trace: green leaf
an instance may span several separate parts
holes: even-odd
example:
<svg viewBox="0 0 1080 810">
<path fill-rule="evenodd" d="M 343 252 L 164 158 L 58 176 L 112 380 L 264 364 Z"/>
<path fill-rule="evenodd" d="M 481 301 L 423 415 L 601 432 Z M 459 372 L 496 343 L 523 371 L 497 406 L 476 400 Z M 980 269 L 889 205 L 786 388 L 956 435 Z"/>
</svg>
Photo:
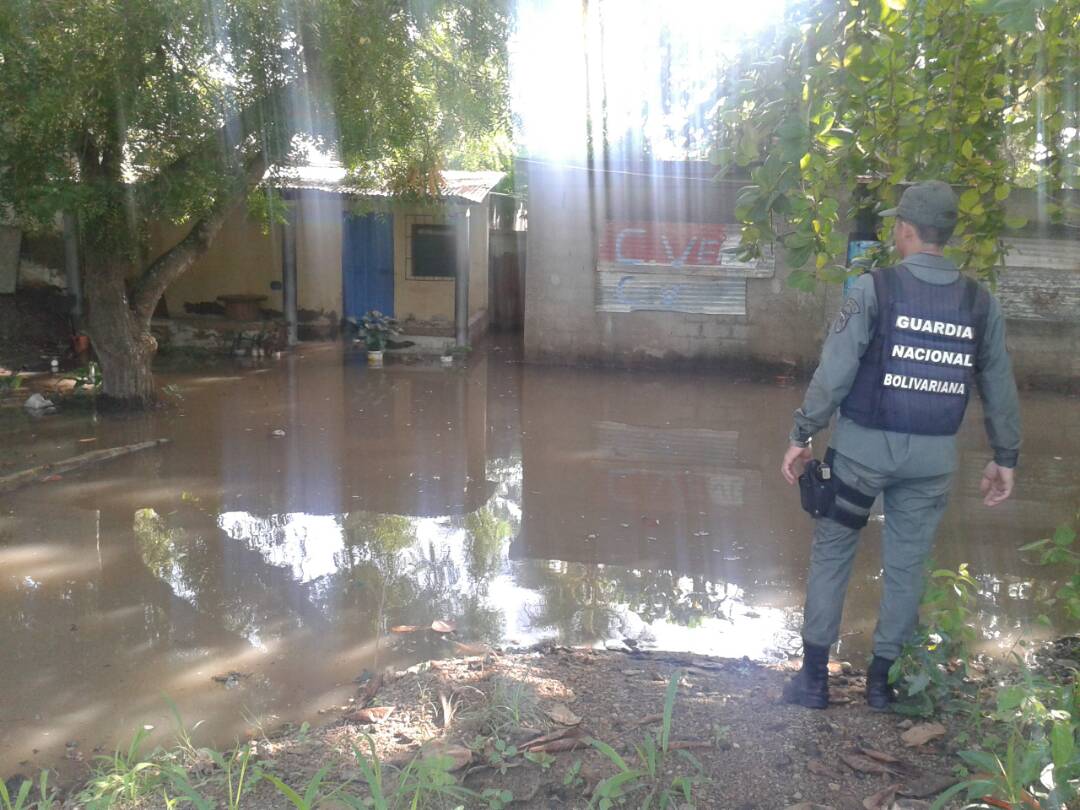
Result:
<svg viewBox="0 0 1080 810">
<path fill-rule="evenodd" d="M 974 152 L 974 148 L 970 139 L 966 139 L 963 143 L 961 148 L 961 152 L 964 157 L 970 160 L 973 156 Z M 968 123 L 974 123 L 973 121 Z"/>
<path fill-rule="evenodd" d="M 978 770 L 991 774 L 999 773 L 1001 769 L 1000 760 L 994 755 L 984 751 L 961 751 L 958 755 L 964 761 Z"/>
<path fill-rule="evenodd" d="M 1017 230 L 1025 227 L 1028 223 L 1028 219 L 1025 217 L 1016 215 L 1005 216 L 1004 223 L 1006 228 L 1012 230 Z"/>
<path fill-rule="evenodd" d="M 1076 751 L 1076 742 L 1073 728 L 1070 722 L 1062 720 L 1054 723 L 1050 733 L 1052 759 L 1056 769 L 1063 772 L 1067 766 L 1071 765 Z"/>
<path fill-rule="evenodd" d="M 924 670 L 919 672 L 912 678 L 908 684 L 907 689 L 908 696 L 914 696 L 919 694 L 925 690 L 929 685 L 931 681 L 931 675 Z"/>
<path fill-rule="evenodd" d="M 968 189 L 962 193 L 959 199 L 959 207 L 961 211 L 969 212 L 979 204 L 980 198 L 979 192 L 975 189 Z"/>
<path fill-rule="evenodd" d="M 589 741 L 591 745 L 610 759 L 621 771 L 626 772 L 632 771 L 630 767 L 623 757 L 608 744 L 600 740 L 593 739 Z"/>
<path fill-rule="evenodd" d="M 902 11 L 906 9 L 907 5 L 907 0 L 884 0 L 884 6 L 889 9 L 895 11 Z"/>
<path fill-rule="evenodd" d="M 1055 531 L 1052 539 L 1054 544 L 1059 547 L 1067 547 L 1073 544 L 1076 539 L 1077 535 L 1076 531 L 1066 524 L 1058 527 Z"/>
<path fill-rule="evenodd" d="M 1021 546 L 1018 550 L 1020 552 L 1026 552 L 1041 548 L 1047 545 L 1052 541 L 1048 538 L 1044 538 Z"/>
</svg>

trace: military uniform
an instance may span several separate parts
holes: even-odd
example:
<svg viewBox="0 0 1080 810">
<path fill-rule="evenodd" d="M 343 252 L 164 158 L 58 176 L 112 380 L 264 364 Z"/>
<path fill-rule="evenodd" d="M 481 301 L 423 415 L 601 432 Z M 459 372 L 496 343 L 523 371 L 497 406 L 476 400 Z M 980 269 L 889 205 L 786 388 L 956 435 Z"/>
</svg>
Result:
<svg viewBox="0 0 1080 810">
<path fill-rule="evenodd" d="M 816 520 L 802 633 L 806 650 L 825 650 L 837 641 L 844 598 L 861 529 L 877 496 L 883 495 L 885 518 L 882 547 L 883 593 L 873 641 L 874 662 L 892 663 L 912 634 L 924 586 L 924 566 L 945 507 L 957 463 L 956 436 L 972 382 L 983 400 L 986 431 L 998 466 L 1012 468 L 1017 464 L 1020 441 L 1018 396 L 1005 343 L 1004 320 L 998 302 L 984 289 L 965 279 L 951 260 L 932 253 L 914 253 L 895 268 L 857 278 L 825 342 L 820 362 L 794 420 L 790 443 L 804 447 L 840 411 L 830 444 L 829 461 L 837 486 L 835 513 Z M 890 291 L 885 313 L 878 302 L 886 290 Z M 935 310 L 954 313 L 936 319 Z"/>
<path fill-rule="evenodd" d="M 870 496 L 884 494 L 885 524 L 882 550 L 885 579 L 878 626 L 874 636 L 874 653 L 894 660 L 911 633 L 922 592 L 923 568 L 946 503 L 957 461 L 956 435 L 923 435 L 882 430 L 864 426 L 840 414 L 829 445 L 835 452 L 832 471 L 841 481 Z M 851 389 L 862 358 L 873 337 L 878 318 L 877 294 L 869 273 L 857 279 L 825 343 L 820 364 L 795 415 L 791 442 L 803 444 L 825 427 Z M 975 380 L 983 401 L 986 429 L 997 464 L 1015 468 L 1020 444 L 1018 397 L 1005 342 L 1004 320 L 998 302 L 990 297 L 984 332 L 977 347 Z M 837 640 L 843 601 L 860 531 L 824 517 L 816 522 L 803 630 L 804 640 L 827 647 Z M 918 281 L 932 285 L 951 285 L 961 274 L 949 259 L 930 254 L 915 254 L 902 263 Z M 854 513 L 870 511 L 855 504 L 847 504 Z"/>
</svg>

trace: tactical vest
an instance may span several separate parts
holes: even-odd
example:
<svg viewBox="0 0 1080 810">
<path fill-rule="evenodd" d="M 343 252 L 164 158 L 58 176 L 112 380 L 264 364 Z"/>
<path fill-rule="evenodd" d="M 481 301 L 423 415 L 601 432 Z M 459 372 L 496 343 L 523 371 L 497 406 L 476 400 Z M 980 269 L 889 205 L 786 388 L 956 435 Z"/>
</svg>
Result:
<svg viewBox="0 0 1080 810">
<path fill-rule="evenodd" d="M 920 435 L 954 435 L 961 426 L 977 368 L 978 350 L 984 335 L 990 298 L 983 286 L 962 275 L 952 284 L 938 285 L 920 281 L 903 265 L 872 272 L 879 311 L 874 336 L 862 358 L 853 386 L 841 404 L 841 413 L 863 427 Z"/>
</svg>

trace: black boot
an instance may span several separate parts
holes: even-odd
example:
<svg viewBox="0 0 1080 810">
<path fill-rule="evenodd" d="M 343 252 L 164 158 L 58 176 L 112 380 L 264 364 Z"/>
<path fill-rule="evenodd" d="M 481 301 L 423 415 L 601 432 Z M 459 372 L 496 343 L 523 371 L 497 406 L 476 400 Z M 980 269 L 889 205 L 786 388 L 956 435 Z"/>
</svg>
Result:
<svg viewBox="0 0 1080 810">
<path fill-rule="evenodd" d="M 804 642 L 804 655 L 802 667 L 784 687 L 784 702 L 797 704 L 808 708 L 823 709 L 827 708 L 829 702 L 828 691 L 828 666 L 829 648 L 811 644 Z"/>
<path fill-rule="evenodd" d="M 894 661 L 874 655 L 867 673 L 866 690 L 866 700 L 871 709 L 878 711 L 889 711 L 896 698 L 895 688 L 889 683 L 889 673 Z"/>
</svg>

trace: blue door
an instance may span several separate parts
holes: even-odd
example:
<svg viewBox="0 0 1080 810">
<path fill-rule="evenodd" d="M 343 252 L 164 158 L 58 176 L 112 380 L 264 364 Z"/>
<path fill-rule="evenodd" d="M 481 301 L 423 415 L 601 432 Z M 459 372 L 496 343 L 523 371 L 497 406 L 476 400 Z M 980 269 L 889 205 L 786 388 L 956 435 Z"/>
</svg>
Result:
<svg viewBox="0 0 1080 810">
<path fill-rule="evenodd" d="M 358 319 L 369 310 L 377 310 L 388 315 L 394 315 L 394 258 L 392 224 L 392 215 L 372 213 L 360 216 L 346 214 L 343 223 L 344 238 L 343 247 L 343 304 L 345 317 Z"/>
</svg>

